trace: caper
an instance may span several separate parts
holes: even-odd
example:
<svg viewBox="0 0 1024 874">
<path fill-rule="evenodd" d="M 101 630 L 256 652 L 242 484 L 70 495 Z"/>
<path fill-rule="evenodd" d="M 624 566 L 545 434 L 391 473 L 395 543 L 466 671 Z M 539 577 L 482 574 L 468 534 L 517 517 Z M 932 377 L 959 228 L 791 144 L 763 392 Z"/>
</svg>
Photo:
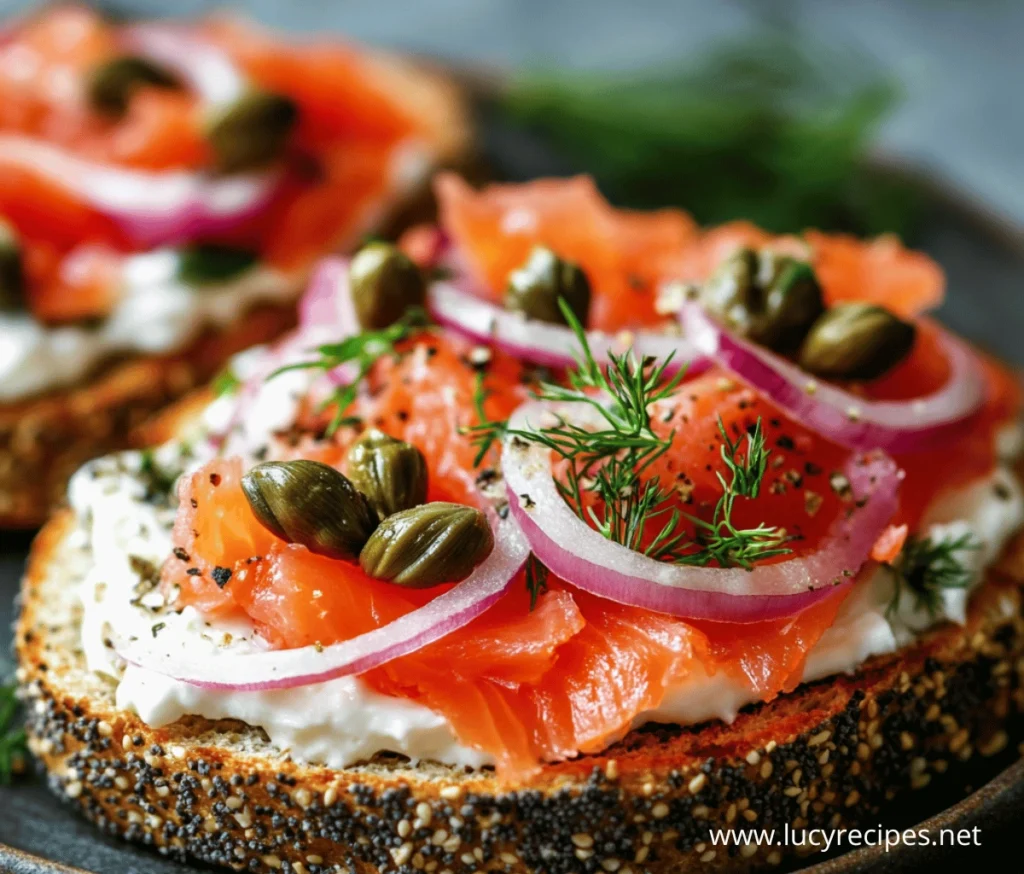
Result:
<svg viewBox="0 0 1024 874">
<path fill-rule="evenodd" d="M 24 278 L 22 252 L 20 241 L 16 232 L 12 226 L 0 218 L 0 310 L 11 310 L 20 308 L 24 301 Z"/>
<path fill-rule="evenodd" d="M 771 349 L 782 352 L 796 349 L 814 322 L 824 311 L 822 292 L 810 265 L 794 258 L 767 250 L 757 251 L 742 247 L 723 261 L 699 292 L 700 301 L 710 314 L 735 332 Z"/>
<path fill-rule="evenodd" d="M 475 508 L 447 502 L 432 502 L 393 514 L 383 521 L 364 546 L 360 555 L 360 564 L 366 573 L 376 578 L 413 588 L 422 588 L 463 579 L 490 554 L 494 545 L 493 535 L 484 514 Z"/>
<path fill-rule="evenodd" d="M 352 259 L 349 270 L 352 297 L 358 319 L 363 328 L 369 330 L 382 329 L 398 320 L 411 307 L 424 305 L 426 295 L 426 283 L 418 266 L 399 249 L 391 243 L 376 241 L 363 246 Z"/>
<path fill-rule="evenodd" d="M 88 78 L 86 95 L 91 105 L 99 111 L 117 117 L 124 115 L 134 92 L 143 86 L 171 89 L 180 87 L 180 82 L 173 72 L 169 71 L 146 58 L 132 55 L 126 55 L 113 58 L 95 67 Z"/>
<path fill-rule="evenodd" d="M 216 112 L 207 122 L 206 137 L 213 150 L 216 167 L 222 173 L 232 173 L 253 169 L 269 163 L 279 158 L 298 119 L 298 108 L 294 101 L 284 95 L 261 91 L 250 91 Z"/>
<path fill-rule="evenodd" d="M 362 435 L 350 448 L 347 455 L 349 477 L 358 490 L 364 494 L 382 519 L 400 511 L 422 504 L 426 501 L 428 475 L 425 458 L 417 447 L 372 428 Z"/>
<path fill-rule="evenodd" d="M 909 354 L 915 342 L 916 330 L 912 324 L 903 321 L 881 306 L 865 303 L 848 303 L 833 307 L 815 322 L 800 349 L 799 362 L 802 368 L 822 378 L 864 380 L 875 379 L 890 370 Z"/>
<path fill-rule="evenodd" d="M 377 525 L 378 518 L 367 500 L 342 473 L 326 464 L 309 460 L 295 460 L 283 462 L 265 462 L 254 467 L 242 477 L 242 487 L 253 513 L 263 526 L 286 541 L 304 545 L 312 552 L 335 558 L 355 560 Z"/>
<path fill-rule="evenodd" d="M 535 246 L 524 264 L 509 274 L 504 301 L 505 308 L 511 311 L 523 313 L 526 317 L 556 324 L 567 324 L 559 305 L 559 298 L 563 299 L 582 325 L 586 326 L 590 308 L 591 294 L 590 284 L 585 273 L 577 264 L 562 259 L 550 249 L 542 246 Z"/>
</svg>

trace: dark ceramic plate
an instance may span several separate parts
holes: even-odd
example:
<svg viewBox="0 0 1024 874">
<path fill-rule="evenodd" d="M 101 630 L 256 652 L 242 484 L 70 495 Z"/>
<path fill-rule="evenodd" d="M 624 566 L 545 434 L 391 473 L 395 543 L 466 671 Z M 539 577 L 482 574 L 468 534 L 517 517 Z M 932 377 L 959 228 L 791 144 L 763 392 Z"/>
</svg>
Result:
<svg viewBox="0 0 1024 874">
<path fill-rule="evenodd" d="M 916 243 L 940 261 L 949 276 L 950 294 L 941 318 L 953 328 L 1009 360 L 1024 365 L 1024 345 L 1019 341 L 1024 319 L 1024 230 L 1001 223 L 980 207 L 926 178 L 916 179 L 928 200 L 928 218 Z M 979 790 L 965 798 L 962 786 L 950 798 L 931 793 L 900 812 L 898 827 L 919 824 L 937 836 L 943 828 L 980 828 L 981 846 L 962 850 L 901 846 L 887 853 L 879 849 L 856 850 L 805 869 L 816 874 L 849 874 L 853 872 L 945 870 L 953 861 L 1004 863 L 1019 843 L 1012 829 L 1024 812 L 1024 762 L 991 762 L 977 776 Z M 0 870 L 26 874 L 53 874 L 84 869 L 98 874 L 180 874 L 188 869 L 144 849 L 105 838 L 47 793 L 44 779 L 34 776 L 0 791 Z M 542 147 L 489 124 L 484 126 L 484 145 L 491 167 L 505 177 L 517 179 L 578 169 L 561 165 Z M 30 537 L 0 532 L 0 677 L 6 673 L 14 599 Z M 879 164 L 880 171 L 908 175 L 905 170 Z"/>
</svg>

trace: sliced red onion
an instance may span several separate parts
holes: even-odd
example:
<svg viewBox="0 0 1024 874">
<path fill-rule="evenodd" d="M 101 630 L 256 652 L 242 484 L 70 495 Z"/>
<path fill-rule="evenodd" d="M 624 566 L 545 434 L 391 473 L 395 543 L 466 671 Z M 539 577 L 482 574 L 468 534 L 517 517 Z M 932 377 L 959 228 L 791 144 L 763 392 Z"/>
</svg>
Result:
<svg viewBox="0 0 1024 874">
<path fill-rule="evenodd" d="M 339 340 L 359 330 L 358 320 L 351 297 L 348 274 L 349 260 L 334 256 L 320 259 L 307 288 L 299 304 L 299 322 L 300 332 L 322 333 L 322 329 L 329 329 L 336 335 L 340 332 Z"/>
<path fill-rule="evenodd" d="M 793 615 L 832 594 L 836 587 L 850 582 L 866 561 L 872 547 L 896 511 L 898 487 L 903 475 L 887 455 L 850 458 L 845 470 L 855 498 L 848 512 L 840 515 L 816 552 L 755 567 L 750 571 L 740 568 L 688 567 L 657 561 L 603 537 L 578 517 L 561 496 L 553 477 L 550 450 L 512 435 L 504 444 L 502 466 L 511 508 L 538 559 L 560 577 L 582 589 L 611 600 L 685 618 L 747 623 Z M 509 421 L 510 430 L 532 430 L 553 414 L 584 427 L 600 425 L 600 414 L 589 405 L 556 406 L 532 401 L 518 408 Z"/>
<path fill-rule="evenodd" d="M 448 282 L 437 282 L 429 289 L 428 308 L 435 321 L 476 342 L 495 345 L 522 360 L 547 367 L 562 368 L 572 365 L 580 347 L 573 332 L 567 327 L 536 320 L 527 320 L 522 315 L 504 309 Z M 609 352 L 621 354 L 631 347 L 640 359 L 649 355 L 662 361 L 673 355 L 670 373 L 686 365 L 691 374 L 705 369 L 710 362 L 688 338 L 642 330 L 637 332 L 626 331 L 613 335 L 597 331 L 587 331 L 587 339 L 598 362 L 607 362 Z"/>
<path fill-rule="evenodd" d="M 189 654 L 161 651 L 159 638 L 144 634 L 130 643 L 117 642 L 117 652 L 126 662 L 199 687 L 229 691 L 260 691 L 289 688 L 323 682 L 339 677 L 359 674 L 416 651 L 461 628 L 482 614 L 508 591 L 529 554 L 529 548 L 517 525 L 510 519 L 494 522 L 495 545 L 491 555 L 467 578 L 425 605 L 385 625 L 344 642 L 321 648 L 310 646 L 297 649 L 260 652 L 242 655 L 225 652 L 214 658 L 192 658 Z"/>
<path fill-rule="evenodd" d="M 14 165 L 47 178 L 114 222 L 133 245 L 143 248 L 164 244 L 178 244 L 228 231 L 264 212 L 279 191 L 281 176 L 275 173 L 252 175 L 217 176 L 191 171 L 169 171 L 157 172 L 93 163 L 34 139 L 17 135 L 0 135 L 0 165 Z"/>
<path fill-rule="evenodd" d="M 247 80 L 226 53 L 186 28 L 165 23 L 149 23 L 129 26 L 122 29 L 120 40 L 123 46 L 144 56 L 173 72 L 210 106 L 229 104 L 244 94 L 247 88 Z"/>
<path fill-rule="evenodd" d="M 772 352 L 740 338 L 721 328 L 695 303 L 683 307 L 682 320 L 688 334 L 702 351 L 776 403 L 804 425 L 830 440 L 852 449 L 879 449 L 892 453 L 917 451 L 947 442 L 960 432 L 969 416 L 980 408 L 985 399 L 985 382 L 976 356 L 967 345 L 944 330 L 938 329 L 938 337 L 949 364 L 949 378 L 942 388 L 931 394 L 905 401 L 873 401 L 854 395 L 832 384 L 824 383 Z"/>
</svg>

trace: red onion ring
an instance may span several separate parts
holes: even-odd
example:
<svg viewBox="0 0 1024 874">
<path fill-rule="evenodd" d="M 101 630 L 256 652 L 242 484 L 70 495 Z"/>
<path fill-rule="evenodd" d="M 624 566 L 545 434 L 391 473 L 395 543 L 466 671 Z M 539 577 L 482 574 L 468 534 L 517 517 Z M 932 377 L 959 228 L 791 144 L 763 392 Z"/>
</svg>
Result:
<svg viewBox="0 0 1024 874">
<path fill-rule="evenodd" d="M 151 23 L 128 26 L 121 30 L 120 41 L 124 47 L 137 52 L 173 72 L 210 106 L 223 105 L 234 101 L 244 93 L 248 86 L 247 80 L 228 56 L 218 48 L 187 29 L 165 23 Z"/>
<path fill-rule="evenodd" d="M 37 140 L 13 134 L 0 136 L 0 164 L 14 165 L 44 177 L 68 191 L 115 223 L 133 245 L 144 249 L 163 244 L 176 244 L 227 231 L 264 211 L 277 194 L 282 177 L 273 173 L 219 177 L 192 171 L 154 172 L 94 163 Z"/>
<path fill-rule="evenodd" d="M 561 497 L 552 474 L 550 450 L 512 435 L 503 446 L 502 467 L 512 511 L 538 559 L 561 578 L 586 591 L 611 600 L 685 618 L 745 623 L 794 615 L 833 593 L 836 586 L 848 584 L 867 560 L 872 547 L 897 509 L 898 486 L 903 474 L 887 455 L 851 458 L 845 468 L 856 500 L 848 514 L 841 514 L 818 550 L 805 556 L 758 566 L 752 570 L 679 566 L 655 560 L 605 538 L 580 519 Z M 539 402 L 530 402 L 517 409 L 508 423 L 511 430 L 527 430 L 553 412 L 582 426 L 598 423 L 600 413 L 583 404 L 572 410 Z"/>
<path fill-rule="evenodd" d="M 432 285 L 428 294 L 428 310 L 435 321 L 475 342 L 494 345 L 522 360 L 554 368 L 564 368 L 573 365 L 579 345 L 573 332 L 567 327 L 536 320 L 528 320 L 447 282 L 439 282 Z M 646 331 L 628 332 L 612 335 L 597 331 L 587 331 L 587 339 L 598 362 L 607 362 L 609 352 L 624 353 L 631 345 L 638 357 L 651 356 L 660 360 L 673 356 L 668 372 L 674 372 L 684 366 L 693 374 L 706 368 L 710 362 L 688 338 Z"/>
<path fill-rule="evenodd" d="M 231 691 L 262 691 L 297 687 L 362 673 L 414 652 L 464 626 L 487 610 L 509 590 L 529 553 L 529 547 L 515 522 L 507 519 L 494 522 L 495 546 L 489 557 L 467 578 L 425 605 L 385 625 L 346 641 L 318 649 L 314 647 L 244 654 L 221 653 L 217 658 L 191 658 L 186 654 L 161 652 L 159 638 L 143 633 L 132 643 L 117 642 L 117 654 L 128 663 L 203 688 Z"/>
<path fill-rule="evenodd" d="M 945 385 L 934 393 L 906 401 L 872 401 L 852 394 L 834 385 L 822 382 L 770 351 L 739 338 L 720 327 L 697 304 L 684 305 L 682 316 L 687 332 L 702 351 L 784 409 L 804 425 L 832 441 L 851 449 L 880 449 L 890 453 L 919 451 L 948 441 L 960 431 L 966 419 L 985 402 L 985 383 L 975 355 L 966 344 L 940 328 L 938 336 L 949 362 L 950 375 Z"/>
</svg>

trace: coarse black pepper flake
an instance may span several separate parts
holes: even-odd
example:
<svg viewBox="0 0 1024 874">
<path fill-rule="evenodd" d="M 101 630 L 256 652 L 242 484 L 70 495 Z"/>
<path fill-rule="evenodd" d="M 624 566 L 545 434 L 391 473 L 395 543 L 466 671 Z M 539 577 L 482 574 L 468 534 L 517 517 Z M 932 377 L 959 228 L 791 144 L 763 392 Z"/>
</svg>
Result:
<svg viewBox="0 0 1024 874">
<path fill-rule="evenodd" d="M 213 580 L 219 588 L 223 589 L 231 579 L 232 575 L 231 569 L 221 566 L 216 566 L 213 570 L 211 575 Z"/>
</svg>

